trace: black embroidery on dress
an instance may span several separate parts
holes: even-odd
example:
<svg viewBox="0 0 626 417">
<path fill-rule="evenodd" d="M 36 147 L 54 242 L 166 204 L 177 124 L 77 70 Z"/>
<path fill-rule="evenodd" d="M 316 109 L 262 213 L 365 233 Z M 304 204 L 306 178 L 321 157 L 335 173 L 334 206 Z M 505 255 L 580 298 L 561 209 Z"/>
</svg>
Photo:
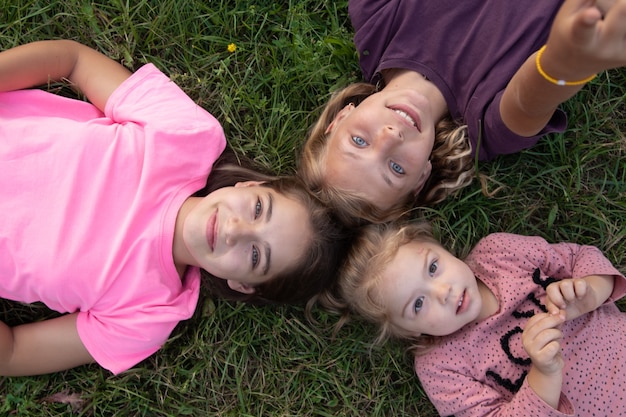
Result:
<svg viewBox="0 0 626 417">
<path fill-rule="evenodd" d="M 527 367 L 531 365 L 533 361 L 528 357 L 517 357 L 512 354 L 510 343 L 511 338 L 515 335 L 523 333 L 523 329 L 518 325 L 501 337 L 500 342 L 503 351 L 511 362 L 519 366 Z M 514 381 L 503 377 L 490 368 L 486 373 L 486 377 L 494 379 L 495 383 L 513 394 L 517 393 L 521 387 L 528 371 L 524 370 L 519 378 Z M 541 270 L 537 267 L 532 274 L 532 281 L 539 286 L 545 291 L 548 285 L 558 280 L 550 277 L 541 280 Z M 526 299 L 536 306 L 539 311 L 547 312 L 547 308 L 539 299 L 536 294 L 532 293 L 527 295 Z M 512 316 L 516 319 L 527 319 L 538 313 L 532 308 L 531 310 L 519 311 L 512 312 Z"/>
<path fill-rule="evenodd" d="M 532 310 L 527 310 L 529 311 L 525 311 L 521 312 L 515 311 L 512 313 L 513 317 L 518 319 L 523 318 L 529 318 L 531 317 L 536 313 Z"/>
<path fill-rule="evenodd" d="M 524 371 L 519 379 L 514 382 L 508 379 L 502 377 L 496 373 L 488 369 L 486 375 L 493 378 L 499 385 L 505 388 L 510 392 L 515 393 L 519 391 L 527 374 L 527 371 Z"/>
<path fill-rule="evenodd" d="M 523 358 L 515 357 L 512 353 L 510 349 L 510 338 L 516 334 L 520 334 L 524 331 L 518 325 L 514 328 L 501 337 L 501 346 L 503 350 L 509 359 L 509 360 L 518 365 L 526 366 L 531 364 L 530 358 Z"/>
<path fill-rule="evenodd" d="M 541 272 L 539 268 L 536 268 L 533 273 L 532 278 L 534 283 L 541 286 L 544 290 L 546 290 L 548 285 L 557 281 L 555 278 L 549 277 L 548 277 L 544 280 L 541 279 Z"/>
</svg>

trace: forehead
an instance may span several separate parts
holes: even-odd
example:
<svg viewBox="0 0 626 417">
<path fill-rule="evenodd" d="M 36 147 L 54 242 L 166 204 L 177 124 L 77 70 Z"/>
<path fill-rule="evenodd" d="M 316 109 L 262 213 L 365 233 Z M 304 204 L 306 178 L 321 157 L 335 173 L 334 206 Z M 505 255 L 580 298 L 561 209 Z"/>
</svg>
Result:
<svg viewBox="0 0 626 417">
<path fill-rule="evenodd" d="M 387 292 L 397 292 L 400 296 L 408 282 L 418 283 L 424 278 L 423 276 L 428 267 L 427 263 L 429 254 L 432 254 L 439 246 L 429 242 L 415 241 L 410 242 L 400 245 L 395 253 L 391 256 L 389 262 L 381 269 L 381 280 L 383 284 L 381 290 Z"/>
<path fill-rule="evenodd" d="M 384 276 L 397 276 L 404 275 L 412 271 L 416 271 L 417 264 L 425 254 L 428 248 L 422 242 L 410 241 L 410 242 L 400 245 L 387 264 L 384 268 L 382 274 Z"/>
<path fill-rule="evenodd" d="M 270 244 L 272 250 L 270 275 L 275 276 L 288 270 L 300 261 L 309 246 L 313 235 L 310 218 L 307 209 L 303 203 L 290 196 L 271 190 L 273 197 L 272 218 L 263 238 Z M 261 187 L 267 192 L 269 188 Z"/>
</svg>

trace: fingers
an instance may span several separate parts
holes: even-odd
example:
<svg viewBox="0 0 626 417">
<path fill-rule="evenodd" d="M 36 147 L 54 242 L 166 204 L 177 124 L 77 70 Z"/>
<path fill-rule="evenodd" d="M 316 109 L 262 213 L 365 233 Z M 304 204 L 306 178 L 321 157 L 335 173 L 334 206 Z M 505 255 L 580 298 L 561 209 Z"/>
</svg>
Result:
<svg viewBox="0 0 626 417">
<path fill-rule="evenodd" d="M 567 308 L 568 304 L 584 298 L 588 290 L 588 286 L 585 280 L 577 278 L 578 279 L 567 279 L 559 281 L 549 285 L 546 291 L 546 302 L 548 309 L 551 313 L 556 313 L 553 306 L 555 306 L 563 310 Z"/>
<path fill-rule="evenodd" d="M 562 369 L 563 364 L 560 356 L 562 332 L 559 327 L 564 321 L 562 316 L 544 313 L 540 313 L 532 317 L 528 322 L 522 334 L 522 340 L 524 348 L 530 357 L 534 365 L 544 374 L 550 374 L 558 372 Z"/>
<path fill-rule="evenodd" d="M 596 35 L 597 28 L 596 24 L 602 20 L 602 12 L 592 4 L 592 5 L 580 9 L 573 18 L 572 35 L 573 41 L 579 44 L 585 44 L 593 39 Z"/>
<path fill-rule="evenodd" d="M 615 2 L 606 13 L 604 19 L 603 25 L 608 33 L 607 36 L 611 37 L 612 36 L 619 37 L 620 35 L 623 36 L 626 30 L 626 24 L 624 23 L 626 20 L 626 1 L 622 0 Z"/>
</svg>

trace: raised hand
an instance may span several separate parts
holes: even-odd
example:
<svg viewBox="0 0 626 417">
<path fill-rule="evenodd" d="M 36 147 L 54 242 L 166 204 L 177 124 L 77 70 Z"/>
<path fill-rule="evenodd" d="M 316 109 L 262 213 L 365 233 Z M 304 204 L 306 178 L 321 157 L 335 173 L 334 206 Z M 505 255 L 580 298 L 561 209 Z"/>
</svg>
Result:
<svg viewBox="0 0 626 417">
<path fill-rule="evenodd" d="M 549 285 L 546 290 L 546 306 L 549 312 L 553 314 L 558 313 L 560 309 L 565 312 L 565 319 L 570 320 L 594 310 L 604 302 L 608 298 L 612 291 L 613 287 L 613 278 L 609 276 L 596 275 L 583 278 L 567 279 L 555 282 Z"/>
<path fill-rule="evenodd" d="M 593 0 L 567 0 L 562 6 L 554 20 L 545 52 L 542 57 L 541 64 L 547 73 L 555 78 L 571 81 L 581 80 L 601 71 L 626 65 L 626 0 L 616 0 L 597 3 Z"/>
</svg>

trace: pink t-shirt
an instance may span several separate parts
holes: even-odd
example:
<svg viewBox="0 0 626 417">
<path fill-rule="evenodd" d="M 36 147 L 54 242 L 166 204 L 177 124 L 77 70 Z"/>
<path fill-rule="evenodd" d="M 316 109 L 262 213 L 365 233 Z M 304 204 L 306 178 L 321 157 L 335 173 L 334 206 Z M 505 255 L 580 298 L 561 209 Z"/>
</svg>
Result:
<svg viewBox="0 0 626 417">
<path fill-rule="evenodd" d="M 152 64 L 141 68 L 115 90 L 108 100 L 104 114 L 87 102 L 65 98 L 38 90 L 26 90 L 0 94 L 0 297 L 25 302 L 41 301 L 58 312 L 79 312 L 77 323 L 79 335 L 86 348 L 99 364 L 115 373 L 125 370 L 152 354 L 166 341 L 176 324 L 193 314 L 199 294 L 199 270 L 194 268 L 181 280 L 173 264 L 172 248 L 175 219 L 183 201 L 204 185 L 214 162 L 226 146 L 223 130 L 215 118 L 196 104 Z"/>
<path fill-rule="evenodd" d="M 510 417 L 611 416 L 626 416 L 626 374 L 622 368 L 626 354 L 626 314 L 620 312 L 613 301 L 626 293 L 626 280 L 595 247 L 566 243 L 550 244 L 541 238 L 498 233 L 482 239 L 467 258 L 466 262 L 478 278 L 486 284 L 498 299 L 499 309 L 496 314 L 484 320 L 470 324 L 446 338 L 431 353 L 415 358 L 415 370 L 425 391 L 441 415 L 461 417 L 504 416 Z M 613 275 L 615 279 L 614 290 L 609 300 L 594 311 L 562 324 L 562 355 L 564 360 L 563 381 L 559 410 L 554 409 L 538 397 L 525 380 L 530 366 L 530 360 L 522 345 L 521 335 L 526 322 L 533 315 L 545 309 L 545 289 L 552 280 L 582 277 L 594 274 Z"/>
</svg>

